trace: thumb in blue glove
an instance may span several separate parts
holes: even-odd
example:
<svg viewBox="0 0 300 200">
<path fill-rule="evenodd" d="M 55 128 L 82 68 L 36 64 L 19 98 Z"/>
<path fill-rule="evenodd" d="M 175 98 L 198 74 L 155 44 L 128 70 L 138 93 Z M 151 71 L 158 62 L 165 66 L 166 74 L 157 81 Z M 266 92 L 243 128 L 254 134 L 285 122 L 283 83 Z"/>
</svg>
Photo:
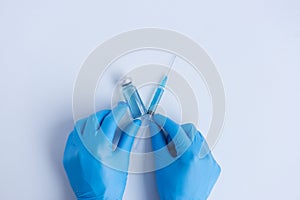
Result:
<svg viewBox="0 0 300 200">
<path fill-rule="evenodd" d="M 152 134 L 152 145 L 154 153 L 156 166 L 158 170 L 155 172 L 156 176 L 156 181 L 159 194 L 161 200 L 168 200 L 172 199 L 181 200 L 191 199 L 206 200 L 219 176 L 221 169 L 210 152 L 204 157 L 200 158 L 199 153 L 202 146 L 207 145 L 201 133 L 197 131 L 195 127 L 191 124 L 178 125 L 173 121 L 161 115 L 157 114 L 153 116 L 154 123 L 149 126 Z M 166 161 L 170 161 L 169 165 L 165 166 Z"/>
</svg>

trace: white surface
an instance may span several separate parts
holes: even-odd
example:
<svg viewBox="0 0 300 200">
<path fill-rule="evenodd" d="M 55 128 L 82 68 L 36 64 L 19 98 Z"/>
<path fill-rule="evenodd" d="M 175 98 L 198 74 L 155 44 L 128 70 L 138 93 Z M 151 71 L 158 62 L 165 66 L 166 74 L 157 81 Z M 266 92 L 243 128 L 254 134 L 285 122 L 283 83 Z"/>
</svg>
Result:
<svg viewBox="0 0 300 200">
<path fill-rule="evenodd" d="M 214 152 L 215 156 L 222 168 L 221 176 L 212 192 L 210 199 L 252 200 L 257 199 L 286 199 L 295 200 L 300 198 L 299 186 L 300 180 L 300 137 L 299 130 L 300 94 L 299 70 L 300 36 L 300 2 L 290 0 L 266 1 L 239 1 L 235 0 L 221 1 L 139 1 L 100 2 L 96 1 L 15 1 L 1 0 L 0 5 L 0 62 L 1 108 L 0 117 L 2 130 L 0 137 L 1 166 L 0 193 L 1 199 L 37 199 L 52 200 L 75 199 L 64 173 L 61 163 L 65 141 L 73 125 L 71 104 L 73 84 L 80 66 L 91 50 L 106 39 L 120 32 L 140 27 L 151 26 L 174 29 L 188 35 L 204 47 L 217 65 L 223 79 L 227 98 L 227 118 L 222 137 Z M 153 185 L 146 185 L 145 181 L 132 177 L 127 190 L 136 192 L 137 196 L 147 196 L 149 200 L 156 191 Z"/>
</svg>

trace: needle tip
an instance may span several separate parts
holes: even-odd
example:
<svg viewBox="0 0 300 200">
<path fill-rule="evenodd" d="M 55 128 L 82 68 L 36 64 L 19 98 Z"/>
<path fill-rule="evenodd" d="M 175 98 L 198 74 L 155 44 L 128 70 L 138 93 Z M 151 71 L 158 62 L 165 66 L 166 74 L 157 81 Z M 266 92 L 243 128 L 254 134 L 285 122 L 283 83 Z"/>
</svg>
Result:
<svg viewBox="0 0 300 200">
<path fill-rule="evenodd" d="M 165 86 L 167 82 L 168 77 L 166 76 L 165 75 L 160 83 L 160 86 L 165 87 Z"/>
</svg>

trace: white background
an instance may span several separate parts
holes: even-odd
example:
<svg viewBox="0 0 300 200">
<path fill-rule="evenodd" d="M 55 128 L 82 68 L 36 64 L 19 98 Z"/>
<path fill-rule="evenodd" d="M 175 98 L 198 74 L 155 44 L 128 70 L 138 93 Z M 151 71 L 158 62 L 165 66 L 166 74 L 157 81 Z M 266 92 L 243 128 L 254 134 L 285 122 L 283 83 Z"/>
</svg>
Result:
<svg viewBox="0 0 300 200">
<path fill-rule="evenodd" d="M 64 172 L 61 162 L 66 138 L 72 127 L 72 95 L 73 85 L 82 63 L 88 55 L 96 46 L 110 37 L 121 32 L 141 27 L 158 27 L 176 30 L 187 35 L 204 47 L 215 63 L 223 79 L 227 100 L 227 117 L 222 137 L 214 151 L 214 155 L 222 167 L 222 173 L 209 199 L 223 200 L 283 199 L 296 200 L 300 199 L 300 154 L 299 107 L 300 97 L 300 59 L 300 4 L 297 0 L 211 1 L 101 1 L 16 1 L 0 0 L 0 83 L 1 87 L 0 114 L 1 129 L 0 140 L 0 198 L 8 200 L 13 199 L 33 199 L 54 200 L 75 199 Z M 147 196 L 151 200 L 151 194 L 141 194 L 136 190 L 137 196 Z M 148 191 L 154 190 L 151 185 Z"/>
</svg>

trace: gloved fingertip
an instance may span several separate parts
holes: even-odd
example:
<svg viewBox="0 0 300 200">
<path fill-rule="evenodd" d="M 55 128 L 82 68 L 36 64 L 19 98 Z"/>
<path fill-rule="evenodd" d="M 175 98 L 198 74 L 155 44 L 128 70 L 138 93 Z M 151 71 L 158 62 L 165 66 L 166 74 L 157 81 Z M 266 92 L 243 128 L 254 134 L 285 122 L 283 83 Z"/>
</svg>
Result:
<svg viewBox="0 0 300 200">
<path fill-rule="evenodd" d="M 133 123 L 128 124 L 124 131 L 127 134 L 133 136 L 135 136 L 139 130 L 142 123 L 141 120 L 137 119 L 136 119 L 131 122 Z"/>
<path fill-rule="evenodd" d="M 190 139 L 191 140 L 193 141 L 195 136 L 197 132 L 197 130 L 195 126 L 193 125 L 195 124 L 189 123 L 185 124 L 184 124 L 181 126 L 187 135 Z"/>
<path fill-rule="evenodd" d="M 181 125 L 183 129 L 187 132 L 189 132 L 193 130 L 193 124 L 191 123 L 188 123 Z"/>
<path fill-rule="evenodd" d="M 116 121 L 117 122 L 124 116 L 127 110 L 128 109 L 129 109 L 128 105 L 124 102 L 119 102 L 117 106 L 112 109 L 110 115 L 108 115 L 108 118 L 110 118 Z"/>
<path fill-rule="evenodd" d="M 128 108 L 128 106 L 126 102 L 120 101 L 117 106 L 119 108 Z"/>
<path fill-rule="evenodd" d="M 140 119 L 134 119 L 133 122 L 135 125 L 140 126 L 141 126 L 142 122 Z"/>
<path fill-rule="evenodd" d="M 75 129 L 80 133 L 82 134 L 86 124 L 87 120 L 87 118 L 83 118 L 85 119 L 81 119 L 79 120 L 75 123 L 74 128 Z"/>
<path fill-rule="evenodd" d="M 96 116 L 99 122 L 101 122 L 110 112 L 110 110 L 106 109 L 104 110 L 103 110 L 96 112 Z"/>
<path fill-rule="evenodd" d="M 153 119 L 158 125 L 163 126 L 165 123 L 167 119 L 167 118 L 160 114 L 155 114 L 153 117 Z"/>
</svg>

